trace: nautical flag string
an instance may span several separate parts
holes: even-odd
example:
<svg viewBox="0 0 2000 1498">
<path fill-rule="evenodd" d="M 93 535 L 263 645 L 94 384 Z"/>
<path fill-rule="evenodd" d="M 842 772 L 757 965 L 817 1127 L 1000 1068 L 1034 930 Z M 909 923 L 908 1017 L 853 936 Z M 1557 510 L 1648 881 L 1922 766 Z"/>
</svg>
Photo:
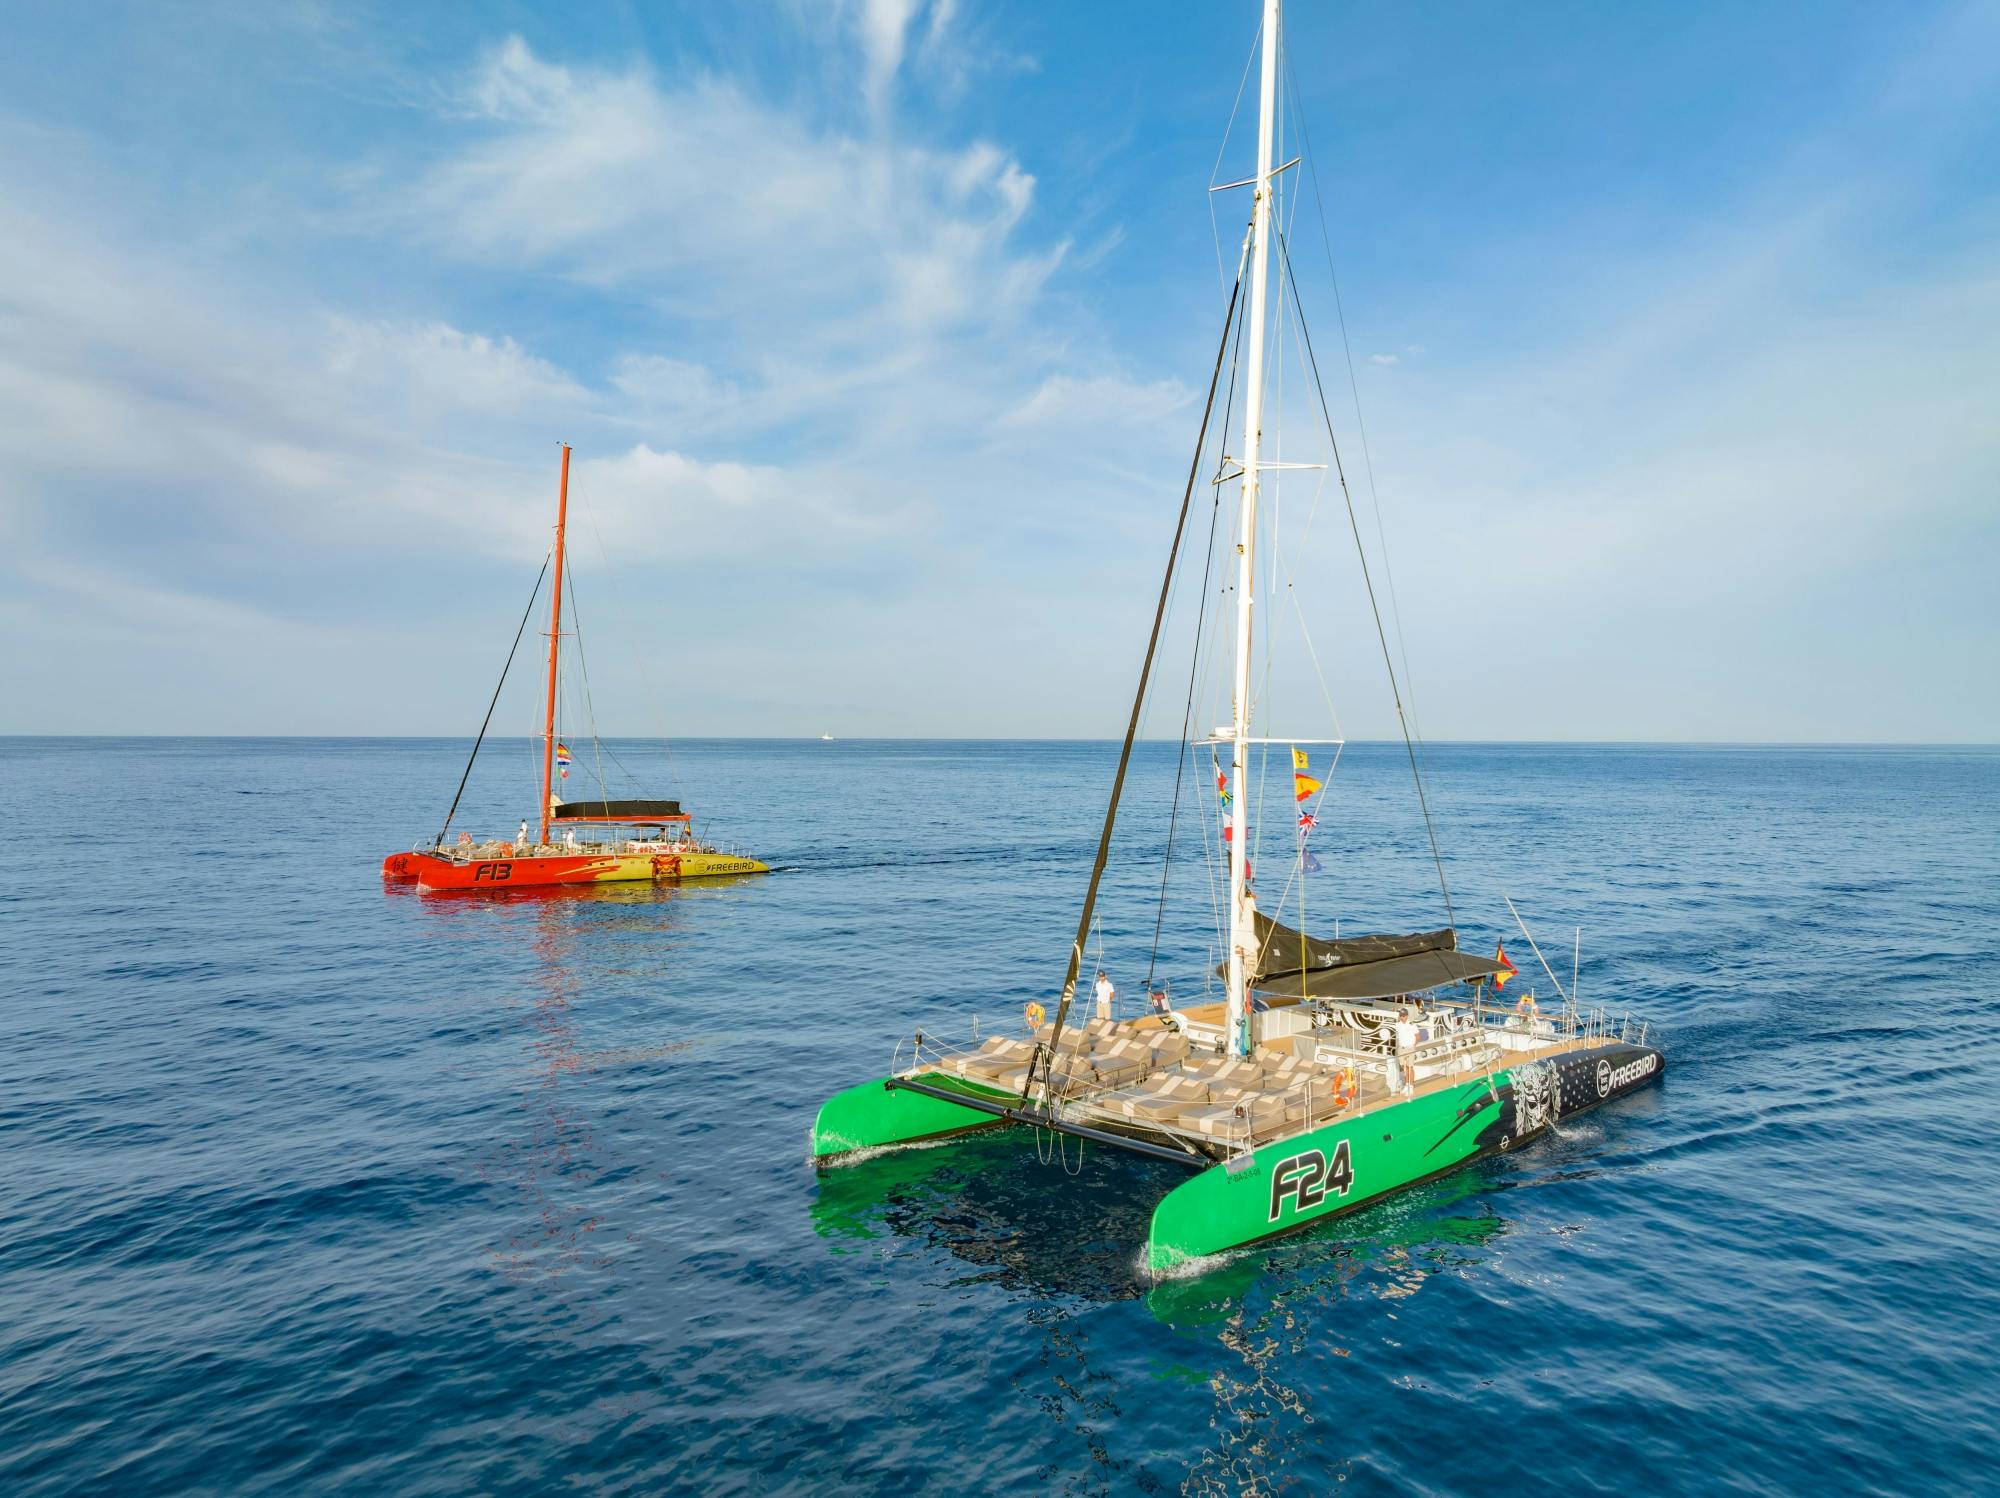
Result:
<svg viewBox="0 0 2000 1498">
<path fill-rule="evenodd" d="M 1319 874 L 1323 867 L 1306 845 L 1308 837 L 1317 826 L 1317 815 L 1304 804 L 1310 796 L 1322 789 L 1322 783 L 1311 775 L 1308 754 L 1296 746 L 1292 750 L 1294 770 L 1295 796 L 1299 806 L 1297 821 L 1302 874 Z"/>
<path fill-rule="evenodd" d="M 567 767 L 573 762 L 571 752 L 564 743 L 559 742 L 555 745 L 554 754 L 556 763 L 560 766 Z"/>
<path fill-rule="evenodd" d="M 1294 767 L 1295 799 L 1300 802 L 1323 789 L 1323 783 L 1311 775 L 1308 754 L 1294 745 L 1292 753 Z"/>
</svg>

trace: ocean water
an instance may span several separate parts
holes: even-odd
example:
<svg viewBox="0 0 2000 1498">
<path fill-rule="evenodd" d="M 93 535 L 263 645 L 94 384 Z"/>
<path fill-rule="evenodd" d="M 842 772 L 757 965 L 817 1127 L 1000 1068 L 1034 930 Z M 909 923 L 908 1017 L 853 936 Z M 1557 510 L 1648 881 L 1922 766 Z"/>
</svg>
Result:
<svg viewBox="0 0 2000 1498">
<path fill-rule="evenodd" d="M 1147 1215 L 1176 1168 L 1075 1146 L 1045 1163 L 1020 1131 L 883 1156 L 816 1176 L 806 1134 L 824 1095 L 880 1073 L 911 1028 L 1009 1024 L 1059 980 L 1116 749 L 1102 744 L 704 742 L 612 745 L 620 762 L 780 868 L 745 883 L 522 898 L 423 897 L 378 881 L 380 856 L 432 835 L 462 764 L 458 741 L 0 740 L 16 847 L 0 904 L 0 1492 L 49 1493 L 990 1492 L 994 1493 L 1995 1492 L 1999 1377 L 2000 753 L 1984 750 L 1436 746 L 1433 799 L 1465 944 L 1508 949 L 1549 993 L 1499 896 L 1510 893 L 1565 982 L 1579 926 L 1581 996 L 1643 1015 L 1672 1060 L 1664 1086 L 1563 1126 L 1558 1137 L 1159 1287 L 1137 1268 Z M 1340 763 L 1305 897 L 1315 929 L 1423 929 L 1444 918 L 1398 747 L 1354 745 Z M 1129 994 L 1149 967 L 1175 754 L 1143 747 L 1094 950 Z M 1198 832 L 1180 837 L 1158 969 L 1185 994 L 1203 984 L 1211 930 Z M 483 760 L 459 824 L 503 831 L 532 803 L 527 746 L 513 741 Z"/>
</svg>

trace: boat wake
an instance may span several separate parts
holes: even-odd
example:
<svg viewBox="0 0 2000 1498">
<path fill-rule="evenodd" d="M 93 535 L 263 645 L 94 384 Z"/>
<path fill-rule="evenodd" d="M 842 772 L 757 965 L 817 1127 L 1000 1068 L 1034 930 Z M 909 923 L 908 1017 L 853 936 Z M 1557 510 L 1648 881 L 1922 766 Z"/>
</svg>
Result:
<svg viewBox="0 0 2000 1498">
<path fill-rule="evenodd" d="M 963 1143 L 957 1135 L 951 1135 L 928 1139 L 855 1148 L 834 1156 L 818 1157 L 813 1154 L 813 1131 L 809 1128 L 807 1132 L 808 1155 L 806 1163 L 821 1173 L 846 1169 L 888 1156 L 897 1156 Z"/>
</svg>

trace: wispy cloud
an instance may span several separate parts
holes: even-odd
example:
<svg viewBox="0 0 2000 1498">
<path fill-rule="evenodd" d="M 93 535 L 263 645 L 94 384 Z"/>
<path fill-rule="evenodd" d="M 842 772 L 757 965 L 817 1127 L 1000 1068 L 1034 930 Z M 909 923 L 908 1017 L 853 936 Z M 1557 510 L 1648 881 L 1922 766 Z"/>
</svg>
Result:
<svg viewBox="0 0 2000 1498">
<path fill-rule="evenodd" d="M 785 328 L 825 348 L 852 349 L 884 339 L 935 336 L 1018 317 L 1063 257 L 1063 241 L 1022 248 L 1013 238 L 1034 197 L 1035 180 L 1009 153 L 986 141 L 950 149 L 816 131 L 792 112 L 762 103 L 728 80 L 704 75 L 668 87 L 642 65 L 618 72 L 580 69 L 545 61 L 517 36 L 492 50 L 461 93 L 467 138 L 407 189 L 405 224 L 452 256 L 500 267 L 552 270 L 603 286 L 637 291 L 677 317 L 725 316 L 753 336 Z"/>
</svg>

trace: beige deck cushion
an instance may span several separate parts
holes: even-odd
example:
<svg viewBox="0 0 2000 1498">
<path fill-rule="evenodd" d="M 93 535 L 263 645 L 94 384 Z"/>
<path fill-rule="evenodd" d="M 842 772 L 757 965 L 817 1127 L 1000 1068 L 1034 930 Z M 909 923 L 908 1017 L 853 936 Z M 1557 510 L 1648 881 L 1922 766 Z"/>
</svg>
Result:
<svg viewBox="0 0 2000 1498">
<path fill-rule="evenodd" d="M 983 1079 L 991 1085 L 1002 1090 L 1019 1093 L 1027 1078 L 1030 1067 L 1024 1064 L 987 1074 Z"/>
<path fill-rule="evenodd" d="M 1247 1134 L 1263 1137 L 1282 1132 L 1285 1125 L 1301 1123 L 1304 1117 L 1303 1106 L 1288 1106 L 1284 1098 L 1254 1091 L 1214 1089 L 1209 1106 L 1185 1109 L 1179 1116 L 1180 1126 L 1193 1131 L 1226 1138 L 1241 1138 Z"/>
<path fill-rule="evenodd" d="M 1086 1025 L 1066 1024 L 1056 1048 L 1061 1053 L 1088 1051 L 1097 1042 L 1102 1032 L 1095 1020 Z M 1050 1043 L 1054 1035 L 1053 1024 L 1046 1024 L 1035 1031 L 1034 1039 L 1045 1045 Z"/>
<path fill-rule="evenodd" d="M 1053 1078 L 1057 1092 L 1065 1095 L 1086 1088 L 1093 1088 L 1098 1085 L 1096 1073 L 1085 1067 L 1069 1067 L 1059 1063 Z M 1028 1081 L 1030 1069 L 1027 1065 L 1020 1065 L 981 1078 L 987 1085 L 1018 1094 Z M 1034 1095 L 1039 1096 L 1042 1086 L 1042 1072 L 1036 1068 Z"/>
<path fill-rule="evenodd" d="M 1189 1055 L 1191 1047 L 1186 1037 L 1173 1032 L 1159 1031 L 1155 1036 L 1147 1038 L 1147 1043 L 1159 1064 L 1172 1064 L 1183 1060 Z"/>
<path fill-rule="evenodd" d="M 1251 1111 L 1251 1129 L 1253 1138 L 1261 1141 L 1297 1131 L 1308 1121 L 1304 1106 L 1279 1106 L 1274 1104 L 1257 1107 Z"/>
<path fill-rule="evenodd" d="M 1118 1110 L 1138 1120 L 1168 1124 L 1184 1108 L 1206 1104 L 1208 1097 L 1208 1086 L 1198 1080 L 1184 1077 L 1159 1077 L 1146 1082 L 1116 1104 Z"/>
<path fill-rule="evenodd" d="M 1248 1059 L 1226 1059 L 1220 1063 L 1213 1075 L 1217 1083 L 1240 1087 L 1255 1087 L 1263 1085 L 1265 1070 L 1258 1062 Z"/>
<path fill-rule="evenodd" d="M 1093 1068 L 1100 1082 L 1107 1086 L 1120 1086 L 1136 1081 L 1145 1076 L 1150 1068 L 1150 1059 L 1127 1056 L 1113 1057 L 1098 1057 L 1093 1060 Z"/>
<path fill-rule="evenodd" d="M 1238 1116 L 1235 1105 L 1199 1105 L 1181 1110 L 1174 1121 L 1183 1130 L 1224 1138 L 1241 1138 L 1247 1134 L 1247 1119 Z"/>
<path fill-rule="evenodd" d="M 1314 1076 L 1313 1068 L 1294 1057 L 1289 1057 L 1277 1064 L 1265 1067 L 1264 1084 L 1267 1091 L 1282 1091 L 1301 1088 Z"/>
<path fill-rule="evenodd" d="M 951 1071 L 963 1076 L 979 1078 L 990 1078 L 1027 1064 L 1032 1055 L 1032 1046 L 1027 1042 L 996 1036 L 987 1038 L 975 1052 L 945 1060 L 940 1065 L 940 1069 Z"/>
</svg>

